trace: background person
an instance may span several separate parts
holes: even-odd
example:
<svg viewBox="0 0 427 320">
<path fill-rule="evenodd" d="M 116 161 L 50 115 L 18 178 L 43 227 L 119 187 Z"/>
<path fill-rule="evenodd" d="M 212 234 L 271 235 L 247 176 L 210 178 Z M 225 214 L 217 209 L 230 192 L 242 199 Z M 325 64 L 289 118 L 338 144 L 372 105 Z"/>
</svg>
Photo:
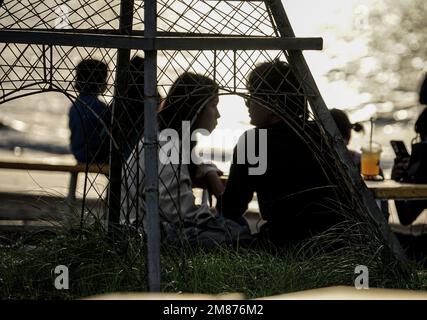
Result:
<svg viewBox="0 0 427 320">
<path fill-rule="evenodd" d="M 412 144 L 412 152 L 409 158 L 399 159 L 395 159 L 395 163 L 392 170 L 392 179 L 400 182 L 421 183 L 427 183 L 427 108 L 422 111 L 415 124 L 415 131 L 420 142 Z M 427 206 L 427 201 L 423 200 L 416 200 L 412 201 L 395 201 L 395 203 L 399 219 L 402 225 L 409 225 L 413 223 Z"/>
<path fill-rule="evenodd" d="M 79 94 L 77 98 L 72 104 L 69 111 L 69 128 L 71 132 L 70 141 L 70 149 L 76 160 L 81 163 L 108 163 L 109 157 L 109 144 L 110 140 L 108 134 L 111 117 L 110 111 L 106 104 L 101 101 L 98 97 L 105 92 L 107 86 L 108 68 L 106 64 L 100 61 L 92 59 L 85 59 L 76 66 L 76 73 L 75 88 Z"/>
<path fill-rule="evenodd" d="M 351 123 L 348 116 L 344 111 L 337 109 L 331 109 L 330 112 L 344 140 L 345 145 L 348 146 L 351 140 L 352 130 L 356 132 L 360 132 L 364 130 L 363 126 L 359 123 Z M 351 158 L 358 168 L 362 167 L 361 166 L 361 154 L 354 150 L 348 149 Z"/>
</svg>

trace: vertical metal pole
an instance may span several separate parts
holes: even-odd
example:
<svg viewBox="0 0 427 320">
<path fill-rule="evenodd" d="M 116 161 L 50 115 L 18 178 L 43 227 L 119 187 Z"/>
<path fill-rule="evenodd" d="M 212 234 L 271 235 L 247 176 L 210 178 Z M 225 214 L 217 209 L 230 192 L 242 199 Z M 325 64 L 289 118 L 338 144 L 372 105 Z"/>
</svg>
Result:
<svg viewBox="0 0 427 320">
<path fill-rule="evenodd" d="M 77 181 L 78 179 L 78 172 L 73 172 L 70 174 L 70 178 L 68 194 L 65 203 L 65 211 L 64 222 L 67 228 L 71 228 L 73 221 L 73 220 L 75 213 L 74 209 L 75 209 Z"/>
<path fill-rule="evenodd" d="M 233 50 L 233 83 L 233 92 L 236 93 L 237 89 L 237 51 L 235 50 Z"/>
<path fill-rule="evenodd" d="M 351 160 L 343 141 L 334 121 L 323 99 L 301 51 L 299 50 L 290 50 L 288 54 L 289 63 L 293 66 L 296 75 L 301 80 L 304 91 L 309 94 L 308 98 L 313 110 L 325 129 L 331 137 L 340 160 L 347 168 L 353 185 L 360 192 L 363 204 L 367 209 L 369 214 L 378 224 L 383 235 L 398 259 L 403 262 L 408 261 L 397 239 L 391 231 L 388 224 L 376 203 L 373 196 L 362 179 L 358 170 Z M 280 33 L 282 37 L 295 37 L 295 35 L 284 8 L 281 0 L 267 0 L 266 2 L 273 16 Z"/>
<path fill-rule="evenodd" d="M 123 119 L 125 105 L 123 99 L 128 83 L 128 74 L 130 59 L 130 49 L 119 49 L 117 55 L 115 88 L 112 111 L 112 136 L 114 140 L 110 145 L 110 155 L 109 194 L 108 198 L 109 206 L 109 215 L 108 219 L 110 232 L 114 229 L 113 226 L 119 223 L 120 217 L 121 191 L 122 178 L 123 156 L 122 148 L 123 144 L 123 136 L 120 129 L 122 127 L 120 123 Z M 132 33 L 133 15 L 134 0 L 121 0 L 119 30 L 121 34 L 128 34 Z"/>
<path fill-rule="evenodd" d="M 158 145 L 157 106 L 158 102 L 157 93 L 157 51 L 147 51 L 145 53 L 144 80 L 144 146 L 145 168 L 145 189 L 146 209 L 148 228 L 147 232 L 148 268 L 149 288 L 151 292 L 160 292 L 160 228 L 158 208 Z M 157 25 L 156 26 L 157 15 L 156 0 L 145 0 L 145 37 L 155 41 Z"/>
</svg>

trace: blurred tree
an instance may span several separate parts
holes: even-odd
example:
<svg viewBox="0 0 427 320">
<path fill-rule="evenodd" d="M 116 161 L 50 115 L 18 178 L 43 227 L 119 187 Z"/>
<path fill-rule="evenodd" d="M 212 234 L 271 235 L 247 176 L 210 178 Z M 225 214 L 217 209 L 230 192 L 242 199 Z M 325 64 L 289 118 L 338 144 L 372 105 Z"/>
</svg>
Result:
<svg viewBox="0 0 427 320">
<path fill-rule="evenodd" d="M 361 38 L 367 39 L 367 49 L 363 56 L 347 64 L 344 69 L 338 71 L 344 73 L 346 81 L 358 88 L 360 92 L 365 92 L 371 95 L 370 101 L 374 103 L 391 102 L 394 110 L 411 107 L 418 104 L 418 92 L 427 67 L 427 35 L 425 31 L 427 27 L 427 2 L 423 0 L 378 0 L 369 4 L 368 20 L 361 29 L 356 27 L 353 40 Z M 338 70 L 332 70 L 328 76 L 333 78 Z"/>
</svg>

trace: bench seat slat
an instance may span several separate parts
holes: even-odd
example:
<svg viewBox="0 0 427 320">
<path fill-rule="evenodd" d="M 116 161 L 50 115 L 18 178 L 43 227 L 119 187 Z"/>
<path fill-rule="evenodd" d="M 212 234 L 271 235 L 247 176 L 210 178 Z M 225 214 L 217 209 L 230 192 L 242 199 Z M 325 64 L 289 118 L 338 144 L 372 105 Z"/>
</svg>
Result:
<svg viewBox="0 0 427 320">
<path fill-rule="evenodd" d="M 87 165 L 83 163 L 73 165 L 55 164 L 33 163 L 16 162 L 0 161 L 0 169 L 6 169 L 29 170 L 47 171 L 56 172 L 68 172 L 73 173 L 86 172 Z M 87 169 L 91 173 L 98 173 L 109 174 L 109 166 L 105 164 L 104 165 L 90 164 Z"/>
</svg>

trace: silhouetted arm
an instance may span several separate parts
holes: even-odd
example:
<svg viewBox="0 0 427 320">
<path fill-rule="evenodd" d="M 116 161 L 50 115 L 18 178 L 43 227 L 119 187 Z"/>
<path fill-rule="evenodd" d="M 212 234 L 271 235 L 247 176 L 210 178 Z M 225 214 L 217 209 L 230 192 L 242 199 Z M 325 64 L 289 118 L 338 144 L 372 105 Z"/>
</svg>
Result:
<svg viewBox="0 0 427 320">
<path fill-rule="evenodd" d="M 254 177 L 248 175 L 248 164 L 236 164 L 236 150 L 235 148 L 233 156 L 233 163 L 231 166 L 228 181 L 223 195 L 218 199 L 217 204 L 218 212 L 222 213 L 224 216 L 233 220 L 240 221 L 243 215 L 246 211 L 255 191 L 253 179 Z"/>
</svg>

